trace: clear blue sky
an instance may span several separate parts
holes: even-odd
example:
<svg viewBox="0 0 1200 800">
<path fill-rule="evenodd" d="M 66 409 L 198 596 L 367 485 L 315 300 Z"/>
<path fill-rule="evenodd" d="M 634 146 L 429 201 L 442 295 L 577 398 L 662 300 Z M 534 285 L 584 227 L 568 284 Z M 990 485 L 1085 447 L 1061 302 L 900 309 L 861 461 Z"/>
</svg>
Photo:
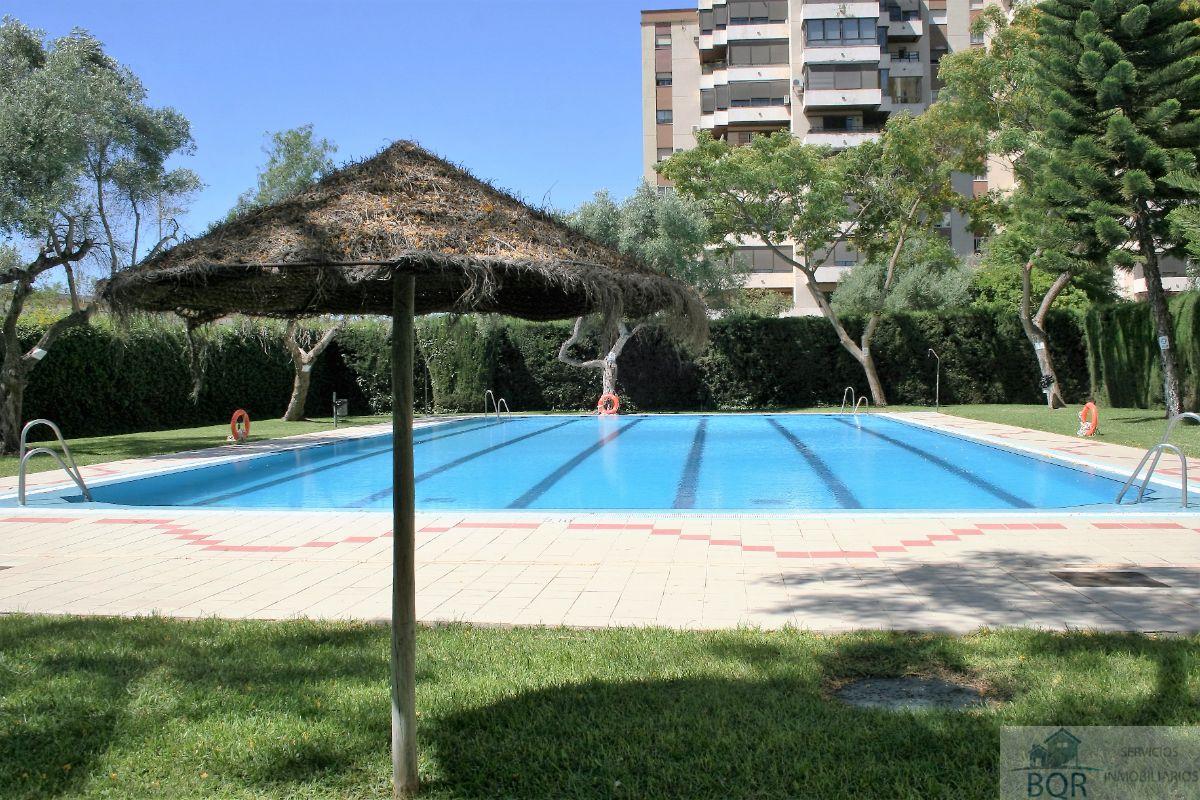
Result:
<svg viewBox="0 0 1200 800">
<path fill-rule="evenodd" d="M 87 0 L 7 0 L 3 12 L 58 37 L 78 25 L 102 39 L 111 55 L 134 70 L 147 86 L 152 104 L 174 106 L 191 120 L 197 153 L 179 162 L 195 170 L 206 184 L 184 224 L 193 235 L 227 211 L 239 193 L 251 185 L 263 161 L 264 133 L 312 122 L 317 133 L 337 143 L 339 161 L 369 155 L 394 139 L 410 138 L 535 203 L 570 209 L 603 187 L 622 197 L 634 189 L 641 172 L 639 9 L 686 6 L 681 0 L 296 0 Z"/>
</svg>

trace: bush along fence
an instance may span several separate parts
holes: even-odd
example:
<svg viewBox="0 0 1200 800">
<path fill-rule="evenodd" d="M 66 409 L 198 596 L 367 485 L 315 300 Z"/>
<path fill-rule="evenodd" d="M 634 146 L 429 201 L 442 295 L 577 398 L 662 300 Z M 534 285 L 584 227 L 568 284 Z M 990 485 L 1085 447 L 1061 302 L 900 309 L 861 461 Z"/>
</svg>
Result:
<svg viewBox="0 0 1200 800">
<path fill-rule="evenodd" d="M 103 318 L 90 327 L 71 330 L 61 338 L 33 374 L 26 398 L 26 417 L 46 416 L 60 423 L 69 436 L 102 435 L 224 422 L 236 408 L 245 408 L 253 418 L 281 417 L 289 396 L 293 369 L 282 342 L 282 323 L 246 320 L 210 326 L 203 334 L 205 373 L 202 391 L 194 403 L 183 326 L 148 318 L 121 327 Z M 823 318 L 733 318 L 713 322 L 708 350 L 695 356 L 679 351 L 658 329 L 647 329 L 631 342 L 622 355 L 620 374 L 623 409 L 649 411 L 772 409 L 838 404 L 845 386 L 866 389 L 861 369 L 841 348 Z M 414 381 L 418 407 L 443 412 L 478 412 L 489 388 L 519 411 L 593 410 L 600 390 L 597 371 L 576 369 L 557 360 L 558 349 L 569 334 L 569 323 L 536 324 L 492 317 L 443 315 L 419 320 Z M 884 385 L 892 404 L 932 405 L 935 361 L 926 354 L 931 347 L 942 357 L 941 398 L 943 403 L 1042 402 L 1037 365 L 1015 315 L 978 310 L 949 314 L 914 314 L 889 317 L 881 324 L 874 347 Z M 1161 401 L 1161 381 L 1152 324 L 1143 304 L 1124 304 L 1092 310 L 1085 321 L 1068 314 L 1052 314 L 1048 320 L 1054 357 L 1067 402 L 1080 403 L 1092 397 L 1105 405 L 1151 406 Z M 315 364 L 309 409 L 312 416 L 328 416 L 331 393 L 349 399 L 353 414 L 390 412 L 390 327 L 386 321 L 362 320 L 351 322 Z M 1190 294 L 1173 300 L 1188 408 L 1196 408 L 1200 337 L 1196 322 L 1198 297 Z M 21 333 L 32 344 L 40 330 L 33 325 Z M 849 320 L 852 336 L 860 323 Z"/>
<path fill-rule="evenodd" d="M 1163 380 L 1156 333 L 1148 305 L 1144 303 L 1126 303 L 1092 309 L 1086 317 L 1086 340 L 1091 392 L 1099 403 L 1116 406 L 1146 408 L 1161 406 L 1163 401 Z M 1169 305 L 1174 323 L 1176 354 L 1181 375 L 1182 404 L 1185 410 L 1200 411 L 1200 295 L 1197 291 L 1171 298 Z"/>
</svg>

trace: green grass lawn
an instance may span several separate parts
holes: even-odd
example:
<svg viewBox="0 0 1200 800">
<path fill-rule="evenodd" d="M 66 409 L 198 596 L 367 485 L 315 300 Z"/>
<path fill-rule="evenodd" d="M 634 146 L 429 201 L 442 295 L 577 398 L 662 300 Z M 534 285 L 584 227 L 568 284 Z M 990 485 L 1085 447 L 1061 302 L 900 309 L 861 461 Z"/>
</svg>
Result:
<svg viewBox="0 0 1200 800">
<path fill-rule="evenodd" d="M 1071 436 L 1075 436 L 1079 425 L 1078 413 L 1083 406 L 1071 406 L 1053 411 L 1048 410 L 1044 405 L 957 405 L 941 407 L 943 412 L 974 419 L 1007 424 Z M 1162 410 L 1100 407 L 1099 431 L 1093 437 L 1095 441 L 1146 448 L 1158 442 L 1165 431 L 1166 421 Z M 1180 424 L 1172 438 L 1190 457 L 1200 457 L 1200 425 L 1190 422 Z M 930 409 L 908 408 L 907 410 L 926 410 Z"/>
<path fill-rule="evenodd" d="M 790 631 L 675 632 L 656 629 L 483 629 L 455 626 L 419 630 L 417 671 L 421 773 L 429 798 L 784 798 L 914 800 L 994 798 L 1000 725 L 1180 725 L 1200 723 L 1200 639 L 1023 631 L 983 632 L 967 637 L 873 633 L 826 636 Z M 389 796 L 387 633 L 383 627 L 346 623 L 128 620 L 14 616 L 0 619 L 0 798 L 381 798 Z M 957 675 L 991 692 L 990 706 L 966 712 L 895 713 L 847 708 L 828 694 L 839 683 L 859 676 Z"/>
<path fill-rule="evenodd" d="M 225 445 L 230 429 L 228 422 L 216 425 L 110 436 L 68 439 L 68 444 L 77 462 L 81 465 L 100 463 L 128 458 L 156 455 Z M 252 420 L 250 442 L 333 429 L 332 418 L 313 418 L 302 422 L 284 422 L 278 419 Z M 344 418 L 338 426 L 391 422 L 390 416 L 360 416 Z M 30 473 L 58 468 L 56 462 L 47 455 L 32 459 L 29 466 Z M 17 473 L 18 460 L 12 456 L 0 457 L 0 476 L 11 476 Z"/>
</svg>

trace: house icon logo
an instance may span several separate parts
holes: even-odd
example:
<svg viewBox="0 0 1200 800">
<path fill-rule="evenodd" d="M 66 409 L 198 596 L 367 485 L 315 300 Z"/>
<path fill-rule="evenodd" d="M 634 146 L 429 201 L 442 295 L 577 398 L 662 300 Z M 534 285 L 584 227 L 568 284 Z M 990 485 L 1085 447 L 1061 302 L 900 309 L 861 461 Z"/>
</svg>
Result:
<svg viewBox="0 0 1200 800">
<path fill-rule="evenodd" d="M 1041 743 L 1036 743 L 1031 747 L 1029 757 L 1029 768 L 1034 769 L 1055 769 L 1070 765 L 1077 766 L 1079 747 L 1082 741 L 1064 728 L 1060 728 Z"/>
<path fill-rule="evenodd" d="M 1088 797 L 1088 780 L 1092 773 L 1099 772 L 1097 768 L 1081 765 L 1079 759 L 1082 740 L 1065 728 L 1060 728 L 1040 742 L 1034 742 L 1028 752 L 1028 766 L 1016 768 L 1025 773 L 1024 792 L 1023 796 L 1027 798 L 1052 798 L 1056 800 L 1074 800 Z"/>
</svg>

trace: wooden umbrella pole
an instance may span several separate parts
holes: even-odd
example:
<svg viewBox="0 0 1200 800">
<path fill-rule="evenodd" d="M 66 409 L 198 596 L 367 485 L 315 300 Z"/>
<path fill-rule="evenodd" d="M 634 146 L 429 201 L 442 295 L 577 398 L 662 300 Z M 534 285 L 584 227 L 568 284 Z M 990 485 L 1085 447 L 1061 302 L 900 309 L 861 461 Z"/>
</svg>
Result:
<svg viewBox="0 0 1200 800">
<path fill-rule="evenodd" d="M 419 789 L 416 737 L 415 681 L 415 644 L 416 622 L 415 593 L 415 478 L 413 452 L 413 341 L 415 279 L 413 275 L 397 273 L 393 278 L 392 373 L 393 429 L 393 544 L 391 655 L 391 706 L 393 781 L 395 798 L 411 798 Z"/>
</svg>

